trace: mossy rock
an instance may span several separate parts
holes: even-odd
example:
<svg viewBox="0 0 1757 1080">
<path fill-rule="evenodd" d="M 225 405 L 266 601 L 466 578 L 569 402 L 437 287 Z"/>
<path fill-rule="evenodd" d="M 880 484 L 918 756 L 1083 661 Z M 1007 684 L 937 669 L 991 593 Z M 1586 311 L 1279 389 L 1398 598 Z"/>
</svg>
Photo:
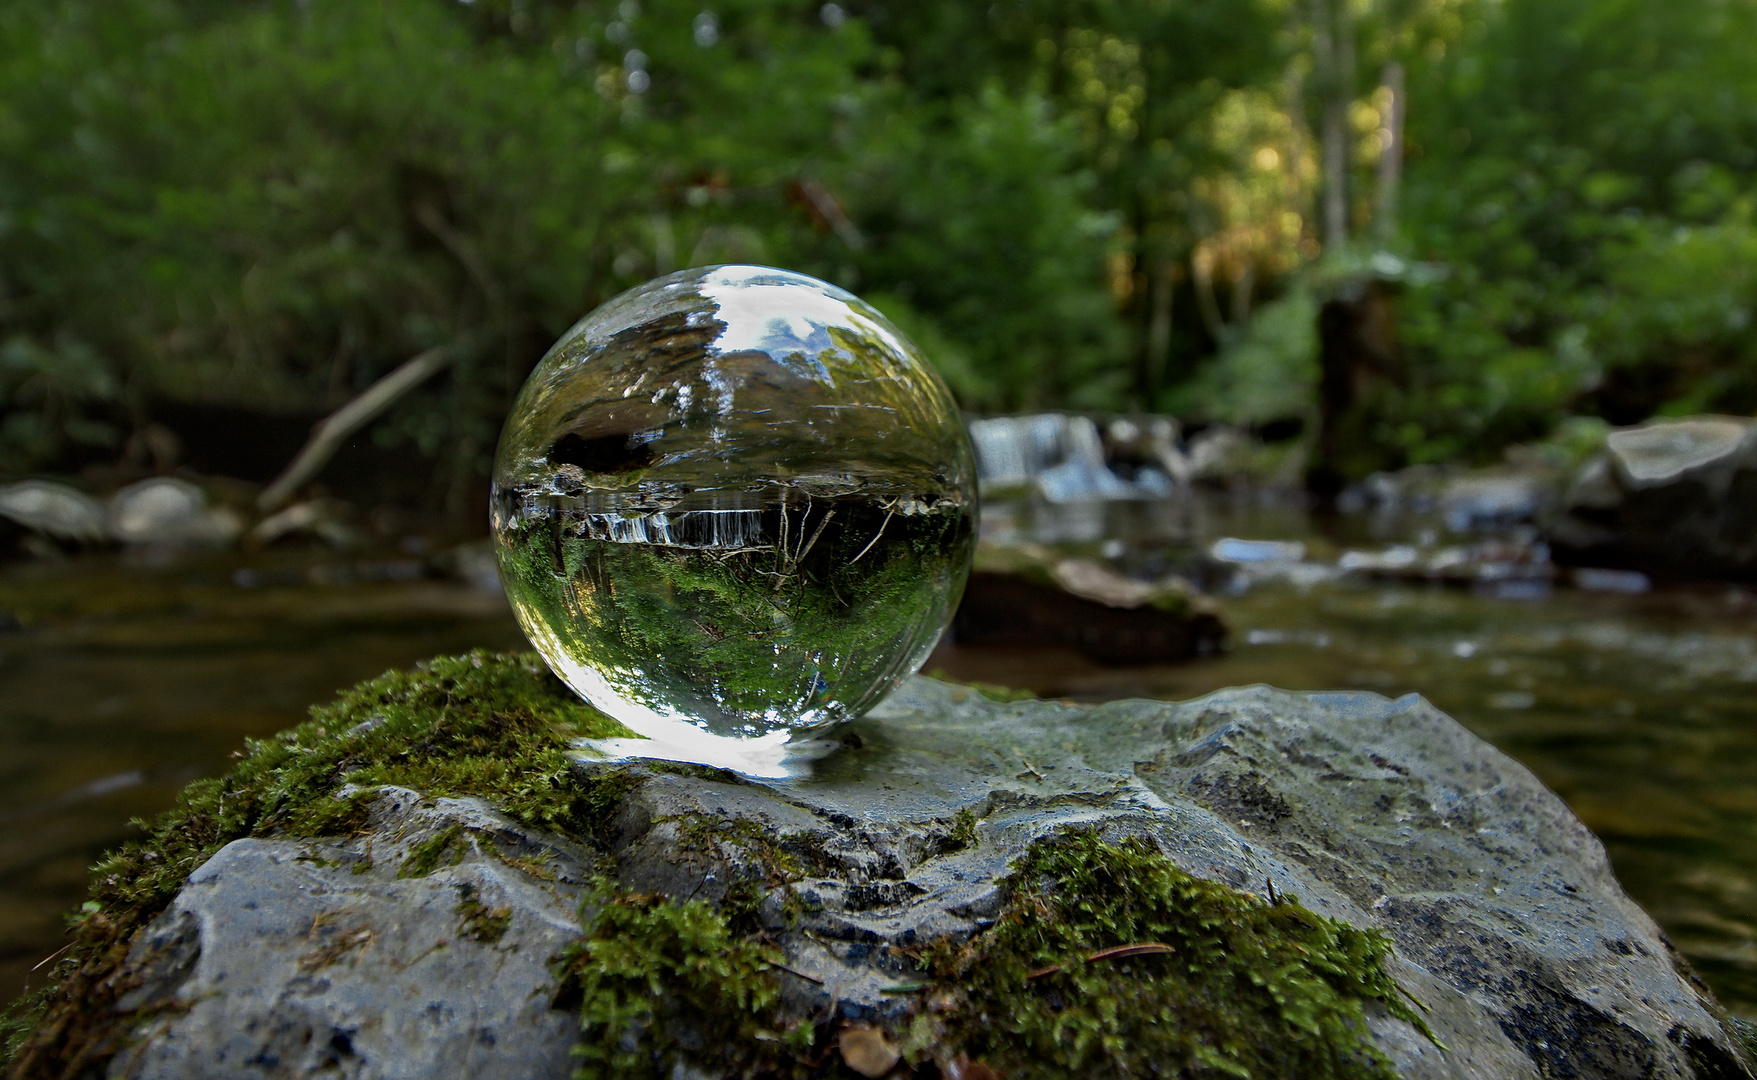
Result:
<svg viewBox="0 0 1757 1080">
<path fill-rule="evenodd" d="M 974 568 L 952 626 L 952 637 L 957 643 L 1012 648 L 1049 645 L 1070 647 L 1101 663 L 1130 664 L 1174 662 L 1216 652 L 1224 646 L 1228 632 L 1217 611 L 1179 579 L 1150 583 L 1127 578 L 1092 560 L 1063 557 L 1037 545 L 979 544 Z"/>
<path fill-rule="evenodd" d="M 898 1076 L 1741 1077 L 1751 1073 L 1716 1004 L 1614 882 L 1597 841 L 1526 772 L 1420 700 L 1232 689 L 1188 704 L 997 702 L 969 689 L 917 678 L 876 713 L 841 730 L 841 749 L 793 780 L 757 782 L 701 766 L 595 760 L 580 740 L 616 733 L 608 720 L 574 700 L 530 658 L 473 654 L 362 684 L 299 729 L 258 744 L 228 777 L 196 783 L 144 839 L 103 862 L 53 990 L 12 1013 L 8 1074 L 17 1077 L 551 1077 L 852 1076 L 896 1066 Z"/>
</svg>

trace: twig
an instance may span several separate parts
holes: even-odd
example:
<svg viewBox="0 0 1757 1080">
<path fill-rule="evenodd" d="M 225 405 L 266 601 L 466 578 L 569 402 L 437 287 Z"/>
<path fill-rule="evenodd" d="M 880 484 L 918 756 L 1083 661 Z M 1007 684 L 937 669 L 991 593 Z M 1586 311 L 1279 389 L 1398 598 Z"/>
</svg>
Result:
<svg viewBox="0 0 1757 1080">
<path fill-rule="evenodd" d="M 348 437 L 375 418 L 399 398 L 447 366 L 452 360 L 452 351 L 445 347 L 436 347 L 419 354 L 375 382 L 363 392 L 314 426 L 311 437 L 289 465 L 258 497 L 258 510 L 269 513 L 283 506 L 299 488 L 319 472 Z"/>
<path fill-rule="evenodd" d="M 835 513 L 834 509 L 830 508 L 809 540 L 794 558 L 795 565 L 801 562 L 812 549 Z"/>
<path fill-rule="evenodd" d="M 1086 958 L 1087 962 L 1096 962 L 1142 955 L 1171 953 L 1177 951 L 1172 947 L 1163 943 L 1151 942 L 1144 942 L 1103 949 L 1089 954 Z M 1053 964 L 1028 973 L 1027 980 L 1037 979 L 1063 970 L 1063 964 Z"/>
<path fill-rule="evenodd" d="M 887 514 L 878 531 L 872 539 L 850 562 L 850 566 L 859 561 L 878 541 L 882 536 L 895 511 L 894 506 Z"/>
<path fill-rule="evenodd" d="M 824 981 L 810 975 L 800 972 L 782 964 L 772 961 L 764 961 L 771 967 L 821 987 L 825 985 Z"/>
<path fill-rule="evenodd" d="M 74 942 L 70 942 L 45 958 L 30 969 L 33 973 L 48 964 L 54 960 L 73 946 Z"/>
</svg>

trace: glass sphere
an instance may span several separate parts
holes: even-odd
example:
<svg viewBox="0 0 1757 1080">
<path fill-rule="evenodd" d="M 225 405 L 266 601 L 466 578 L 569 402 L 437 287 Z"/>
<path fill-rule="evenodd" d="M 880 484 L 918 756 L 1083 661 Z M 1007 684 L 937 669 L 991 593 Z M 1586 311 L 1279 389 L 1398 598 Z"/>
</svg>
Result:
<svg viewBox="0 0 1757 1080">
<path fill-rule="evenodd" d="M 967 578 L 973 549 L 976 485 L 972 446 L 950 394 L 918 350 L 872 307 L 839 288 L 800 274 L 749 265 L 674 272 L 616 297 L 575 325 L 542 359 L 520 392 L 501 435 L 493 476 L 492 519 L 504 587 L 526 634 L 558 675 L 591 703 L 656 743 L 634 752 L 746 767 L 798 732 L 854 718 L 876 704 L 925 660 L 952 615 Z"/>
</svg>

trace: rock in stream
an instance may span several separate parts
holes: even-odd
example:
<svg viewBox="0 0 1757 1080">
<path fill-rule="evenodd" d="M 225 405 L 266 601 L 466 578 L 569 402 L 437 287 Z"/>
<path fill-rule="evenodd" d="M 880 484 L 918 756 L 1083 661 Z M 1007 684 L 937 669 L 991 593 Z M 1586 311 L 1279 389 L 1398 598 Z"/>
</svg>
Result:
<svg viewBox="0 0 1757 1080">
<path fill-rule="evenodd" d="M 1246 891 L 1295 895 L 1314 912 L 1385 932 L 1394 947 L 1389 973 L 1420 1002 L 1445 1051 L 1381 1008 L 1366 1013 L 1371 1037 L 1404 1078 L 1726 1078 L 1752 1075 L 1715 1002 L 1614 879 L 1599 841 L 1528 772 L 1421 699 L 1234 688 L 1186 703 L 1124 701 L 1094 707 L 1043 701 L 996 704 L 964 688 L 917 678 L 873 714 L 839 731 L 843 746 L 798 780 L 754 782 L 727 774 L 582 760 L 576 767 L 587 781 L 625 768 L 628 788 L 595 842 L 572 842 L 518 825 L 479 799 L 432 799 L 403 788 L 382 788 L 364 830 L 345 840 L 235 840 L 200 868 L 132 951 L 141 982 L 123 1007 L 149 1006 L 108 1075 L 135 1078 L 402 1077 L 540 1078 L 569 1076 L 579 1021 L 558 1003 L 550 959 L 579 934 L 579 903 L 593 874 L 609 874 L 622 889 L 719 902 L 737 882 L 761 881 L 760 848 L 774 842 L 813 852 L 809 873 L 770 887 L 760 910 L 785 961 L 785 1001 L 799 1015 L 836 1009 L 853 1024 L 899 1024 L 914 1002 L 895 988 L 915 977 L 906 949 L 945 935 L 969 935 L 991 922 L 1005 901 L 997 881 L 1033 842 L 1074 825 L 1149 839 L 1186 872 Z"/>
</svg>

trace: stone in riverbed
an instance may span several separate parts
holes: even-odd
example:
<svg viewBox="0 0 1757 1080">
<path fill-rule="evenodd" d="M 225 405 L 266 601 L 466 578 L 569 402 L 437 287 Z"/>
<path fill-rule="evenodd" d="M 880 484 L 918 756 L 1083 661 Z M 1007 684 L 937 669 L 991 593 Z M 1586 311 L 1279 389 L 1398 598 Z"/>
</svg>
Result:
<svg viewBox="0 0 1757 1080">
<path fill-rule="evenodd" d="M 1072 825 L 1149 839 L 1186 872 L 1239 889 L 1296 893 L 1313 912 L 1384 931 L 1396 948 L 1389 972 L 1420 1001 L 1446 1053 L 1379 1007 L 1366 1014 L 1373 1041 L 1405 1077 L 1749 1077 L 1712 998 L 1615 882 L 1598 841 L 1529 773 L 1420 699 L 1234 689 L 1182 704 L 1130 700 L 1092 707 L 1038 701 L 998 705 L 962 688 L 917 678 L 872 715 L 843 729 L 844 748 L 802 779 L 756 783 L 718 772 L 581 761 L 576 772 L 588 789 L 623 793 L 592 838 L 568 842 L 518 825 L 474 799 L 423 799 L 406 789 L 384 788 L 362 833 L 344 840 L 246 839 L 230 844 L 198 871 L 133 952 L 146 981 L 129 1004 L 158 1006 L 109 1070 L 116 1077 L 562 1077 L 576 1021 L 559 1008 L 548 960 L 579 932 L 573 915 L 591 874 L 609 874 L 621 890 L 724 903 L 751 889 L 790 974 L 775 973 L 793 1016 L 833 1010 L 854 1023 L 900 1027 L 914 999 L 888 991 L 919 977 L 904 949 L 988 926 L 1006 901 L 996 882 L 1034 844 Z"/>
<path fill-rule="evenodd" d="M 1609 434 L 1603 451 L 1586 462 L 1575 475 L 1548 535 L 1558 560 L 1576 565 L 1636 569 L 1660 578 L 1757 578 L 1757 421 L 1735 417 L 1703 416 L 1659 421 Z"/>
<path fill-rule="evenodd" d="M 1150 583 L 1127 578 L 1092 560 L 1061 557 L 1039 545 L 1000 545 L 985 543 L 978 547 L 975 567 L 950 628 L 949 639 L 957 644 L 1008 647 L 1066 645 L 1101 663 L 1122 665 L 1173 662 L 1218 651 L 1224 644 L 1227 630 L 1216 612 L 1181 579 Z"/>
</svg>

